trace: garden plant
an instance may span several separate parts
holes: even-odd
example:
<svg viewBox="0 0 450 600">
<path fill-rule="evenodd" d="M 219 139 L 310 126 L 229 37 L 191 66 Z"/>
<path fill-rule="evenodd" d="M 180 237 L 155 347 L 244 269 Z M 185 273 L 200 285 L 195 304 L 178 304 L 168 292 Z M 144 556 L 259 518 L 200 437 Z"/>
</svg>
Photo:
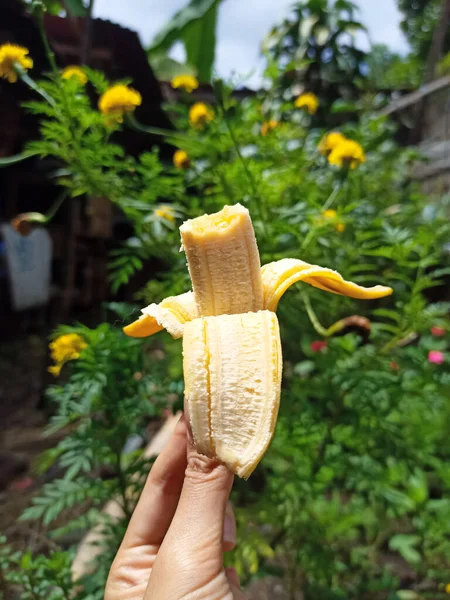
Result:
<svg viewBox="0 0 450 600">
<path fill-rule="evenodd" d="M 159 130 L 139 121 L 140 94 L 129 81 L 108 81 L 102 73 L 86 67 L 59 69 L 44 35 L 51 71 L 35 81 L 32 58 L 26 48 L 6 44 L 0 47 L 0 75 L 15 85 L 29 85 L 36 97 L 23 107 L 40 118 L 40 138 L 28 143 L 21 156 L 2 160 L 3 167 L 17 160 L 56 159 L 60 165 L 55 183 L 62 189 L 58 202 L 78 202 L 85 194 L 105 197 L 115 204 L 133 225 L 134 235 L 111 255 L 110 270 L 112 292 L 128 282 L 146 261 L 158 258 L 159 271 L 138 294 L 135 307 L 112 302 L 107 309 L 116 316 L 92 329 L 82 325 L 61 326 L 49 341 L 55 382 L 47 392 L 55 412 L 48 429 L 67 432 L 57 447 L 43 454 L 38 466 L 42 473 L 56 463 L 65 474 L 45 485 L 21 518 L 40 521 L 58 549 L 43 555 L 13 550 L 6 540 L 0 554 L 0 592 L 4 597 L 101 600 L 109 568 L 152 462 L 128 444 L 130 438 L 142 435 L 149 421 L 183 406 L 181 342 L 162 332 L 155 339 L 129 339 L 121 329 L 139 316 L 138 307 L 190 289 L 184 254 L 180 253 L 179 227 L 184 220 L 239 203 L 250 209 L 263 264 L 289 257 L 335 269 L 346 278 L 366 287 L 380 283 L 393 287 L 393 296 L 363 303 L 298 283 L 285 294 L 278 308 L 284 357 L 281 407 L 274 439 L 266 456 L 248 482 L 236 480 L 232 496 L 238 524 L 238 548 L 227 557 L 246 584 L 266 575 L 280 576 L 291 599 L 301 590 L 305 600 L 397 600 L 444 599 L 450 592 L 450 440 L 449 303 L 445 301 L 444 285 L 450 269 L 444 250 L 449 234 L 449 197 L 427 198 L 411 177 L 418 152 L 395 144 L 395 125 L 377 113 L 369 95 L 348 120 L 335 118 L 335 127 L 329 128 L 329 112 L 340 86 L 333 86 L 332 103 L 323 87 L 302 89 L 288 78 L 291 67 L 269 57 L 267 79 L 271 87 L 237 102 L 231 81 L 213 80 L 214 103 L 208 104 L 191 99 L 198 82 L 191 74 L 173 80 L 181 99 L 164 107 L 175 126 L 174 132 Z M 116 131 L 133 128 L 159 135 L 174 147 L 173 162 L 162 161 L 156 148 L 137 157 L 128 156 L 113 140 Z M 80 535 L 99 524 L 103 529 L 100 552 L 82 580 L 73 583 L 70 569 L 77 548 L 64 545 L 68 533 Z M 47 225 L 55 210 L 49 214 L 31 213 L 20 215 L 15 224 Z M 100 511 L 110 498 L 117 498 L 123 514 L 114 520 Z M 37 3 L 34 13 L 43 33 L 42 8 Z"/>
</svg>

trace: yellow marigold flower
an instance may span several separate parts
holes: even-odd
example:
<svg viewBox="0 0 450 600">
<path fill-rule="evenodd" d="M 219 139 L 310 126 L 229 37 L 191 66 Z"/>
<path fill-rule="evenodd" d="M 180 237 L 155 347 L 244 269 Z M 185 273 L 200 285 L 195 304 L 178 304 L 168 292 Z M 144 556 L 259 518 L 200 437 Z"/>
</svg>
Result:
<svg viewBox="0 0 450 600">
<path fill-rule="evenodd" d="M 59 363 L 48 367 L 47 371 L 55 377 L 58 377 L 60 374 L 63 364 L 64 363 Z"/>
<path fill-rule="evenodd" d="M 60 336 L 51 342 L 49 346 L 51 353 L 51 358 L 58 363 L 79 358 L 80 352 L 87 347 L 85 340 L 79 335 L 75 333 L 71 333 Z"/>
<path fill-rule="evenodd" d="M 73 333 L 71 334 L 66 334 L 58 337 L 49 344 L 52 359 L 56 364 L 52 366 L 48 367 L 48 371 L 56 377 L 59 375 L 63 365 L 68 361 L 78 359 L 81 351 L 87 347 L 85 340 L 78 334 Z"/>
<path fill-rule="evenodd" d="M 195 127 L 202 128 L 208 123 L 213 120 L 214 116 L 214 111 L 204 103 L 198 102 L 193 105 L 190 109 L 189 114 L 189 121 L 191 126 Z"/>
<path fill-rule="evenodd" d="M 295 100 L 295 104 L 296 108 L 306 109 L 310 115 L 314 115 L 319 107 L 319 101 L 316 95 L 312 93 L 304 93 Z"/>
<path fill-rule="evenodd" d="M 111 87 L 100 97 L 98 105 L 100 110 L 107 118 L 108 122 L 122 122 L 124 113 L 133 112 L 137 106 L 140 106 L 142 102 L 141 94 L 137 91 L 123 84 L 118 84 Z"/>
<path fill-rule="evenodd" d="M 18 45 L 6 43 L 0 46 L 0 76 L 12 83 L 17 82 L 18 76 L 15 66 L 19 65 L 22 69 L 27 70 L 33 68 L 33 60 L 26 55 L 30 53 L 27 48 Z"/>
<path fill-rule="evenodd" d="M 332 209 L 326 209 L 322 214 L 322 218 L 326 220 L 332 221 L 336 221 L 338 218 L 338 214 L 336 210 Z M 344 232 L 346 227 L 344 223 L 340 221 L 336 223 L 335 228 L 337 232 L 342 233 Z"/>
<path fill-rule="evenodd" d="M 190 165 L 190 160 L 187 153 L 184 151 L 179 149 L 174 153 L 173 158 L 173 163 L 177 168 L 181 169 L 185 169 L 189 167 Z"/>
<path fill-rule="evenodd" d="M 331 132 L 323 137 L 318 146 L 319 152 L 324 155 L 328 155 L 335 147 L 346 140 L 345 136 L 339 132 Z"/>
<path fill-rule="evenodd" d="M 164 219 L 173 223 L 175 222 L 176 218 L 173 210 L 171 206 L 165 205 L 161 205 L 160 207 L 154 210 L 154 214 L 159 218 Z"/>
<path fill-rule="evenodd" d="M 332 150 L 328 157 L 329 163 L 341 167 L 346 167 L 354 170 L 359 164 L 365 163 L 366 159 L 364 151 L 361 145 L 357 141 L 345 139 Z"/>
<path fill-rule="evenodd" d="M 448 594 L 450 594 L 450 583 L 448 583 L 445 587 L 445 592 Z"/>
<path fill-rule="evenodd" d="M 63 79 L 70 79 L 74 77 L 78 80 L 81 85 L 85 85 L 88 80 L 87 76 L 83 70 L 83 69 L 76 65 L 72 65 L 63 69 L 61 75 Z"/>
<path fill-rule="evenodd" d="M 173 78 L 171 82 L 171 86 L 175 89 L 180 88 L 184 89 L 186 92 L 190 93 L 194 90 L 198 88 L 199 84 L 198 80 L 194 76 L 190 75 L 181 75 Z"/>
<path fill-rule="evenodd" d="M 278 127 L 279 123 L 279 121 L 274 119 L 271 119 L 271 120 L 264 122 L 261 127 L 261 135 L 265 137 L 266 136 L 271 132 Z"/>
</svg>

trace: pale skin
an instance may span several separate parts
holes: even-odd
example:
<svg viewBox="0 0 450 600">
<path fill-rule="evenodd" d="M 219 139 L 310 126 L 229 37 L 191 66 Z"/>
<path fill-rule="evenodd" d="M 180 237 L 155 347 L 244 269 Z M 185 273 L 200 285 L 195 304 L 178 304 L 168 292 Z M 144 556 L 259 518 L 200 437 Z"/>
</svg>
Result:
<svg viewBox="0 0 450 600">
<path fill-rule="evenodd" d="M 223 564 L 224 554 L 236 545 L 236 526 L 232 509 L 228 501 L 233 482 L 233 475 L 225 466 L 196 452 L 184 419 L 181 418 L 167 445 L 154 463 L 121 545 L 111 568 L 105 590 L 105 600 L 246 600 L 240 589 L 239 579 L 234 569 L 225 569 Z"/>
</svg>

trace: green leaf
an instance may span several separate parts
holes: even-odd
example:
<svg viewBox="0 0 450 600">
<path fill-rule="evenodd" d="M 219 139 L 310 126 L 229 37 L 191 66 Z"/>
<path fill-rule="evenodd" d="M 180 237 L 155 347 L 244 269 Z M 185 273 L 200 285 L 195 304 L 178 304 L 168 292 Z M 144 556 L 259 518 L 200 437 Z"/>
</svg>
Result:
<svg viewBox="0 0 450 600">
<path fill-rule="evenodd" d="M 191 0 L 188 5 L 183 8 L 174 15 L 170 21 L 155 37 L 148 50 L 149 54 L 168 50 L 177 40 L 182 40 L 187 27 L 197 20 L 203 18 L 213 6 L 217 7 L 221 0 Z"/>
<path fill-rule="evenodd" d="M 319 15 L 312 15 L 306 18 L 301 21 L 299 29 L 300 38 L 302 43 L 305 43 L 311 34 L 314 27 L 319 20 Z"/>
<path fill-rule="evenodd" d="M 358 108 L 354 103 L 347 102 L 342 100 L 338 100 L 333 103 L 333 104 L 331 108 L 331 113 L 337 114 L 338 113 L 342 113 L 355 112 L 359 109 Z"/>
<path fill-rule="evenodd" d="M 413 563 L 419 563 L 421 560 L 421 554 L 414 548 L 419 544 L 421 540 L 420 536 L 403 534 L 397 534 L 390 539 L 389 545 L 390 549 L 396 551 L 407 561 Z"/>
<path fill-rule="evenodd" d="M 325 26 L 317 26 L 314 31 L 314 35 L 317 42 L 319 46 L 324 46 L 327 41 L 330 34 L 330 28 Z"/>
<path fill-rule="evenodd" d="M 216 29 L 218 6 L 217 1 L 205 14 L 202 18 L 193 22 L 186 28 L 182 37 L 184 42 L 188 62 L 192 65 L 196 67 L 199 81 L 204 82 L 208 82 L 211 78 L 215 56 L 216 38 Z"/>
<path fill-rule="evenodd" d="M 32 557 L 31 552 L 27 551 L 29 552 L 24 553 L 20 561 L 20 567 L 25 571 L 29 569 L 31 565 L 32 559 Z"/>
<path fill-rule="evenodd" d="M 82 1 L 83 0 L 64 0 L 63 4 L 72 17 L 83 17 L 87 15 L 87 10 Z"/>
<path fill-rule="evenodd" d="M 155 74 L 160 80 L 169 81 L 175 77 L 181 75 L 191 75 L 196 76 L 197 74 L 196 69 L 190 65 L 181 63 L 171 58 L 165 53 L 152 54 L 150 58 L 150 63 Z"/>
</svg>

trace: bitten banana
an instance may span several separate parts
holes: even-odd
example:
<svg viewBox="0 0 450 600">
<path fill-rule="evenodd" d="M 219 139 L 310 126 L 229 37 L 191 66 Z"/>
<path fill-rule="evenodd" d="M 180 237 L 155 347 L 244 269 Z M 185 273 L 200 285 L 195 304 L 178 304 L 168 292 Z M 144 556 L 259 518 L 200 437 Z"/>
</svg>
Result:
<svg viewBox="0 0 450 600">
<path fill-rule="evenodd" d="M 185 222 L 180 228 L 182 242 L 187 258 L 197 309 L 199 316 L 211 316 L 225 314 L 235 314 L 261 310 L 263 306 L 263 290 L 260 269 L 260 259 L 254 231 L 248 210 L 240 205 L 232 207 L 225 206 L 221 212 L 211 215 L 205 215 Z"/>
<path fill-rule="evenodd" d="M 239 205 L 224 207 L 222 211 L 187 221 L 179 228 L 194 290 L 144 308 L 142 318 L 123 329 L 131 337 L 147 337 L 165 328 L 175 338 L 183 337 L 185 396 L 195 442 L 199 452 L 219 459 L 238 475 L 247 479 L 254 470 L 270 444 L 275 428 L 280 398 L 282 362 L 279 326 L 275 311 L 284 292 L 294 283 L 302 281 L 325 291 L 361 299 L 380 298 L 392 294 L 392 288 L 381 286 L 365 288 L 344 280 L 338 272 L 294 259 L 284 259 L 261 267 L 257 244 L 248 210 Z"/>
</svg>

